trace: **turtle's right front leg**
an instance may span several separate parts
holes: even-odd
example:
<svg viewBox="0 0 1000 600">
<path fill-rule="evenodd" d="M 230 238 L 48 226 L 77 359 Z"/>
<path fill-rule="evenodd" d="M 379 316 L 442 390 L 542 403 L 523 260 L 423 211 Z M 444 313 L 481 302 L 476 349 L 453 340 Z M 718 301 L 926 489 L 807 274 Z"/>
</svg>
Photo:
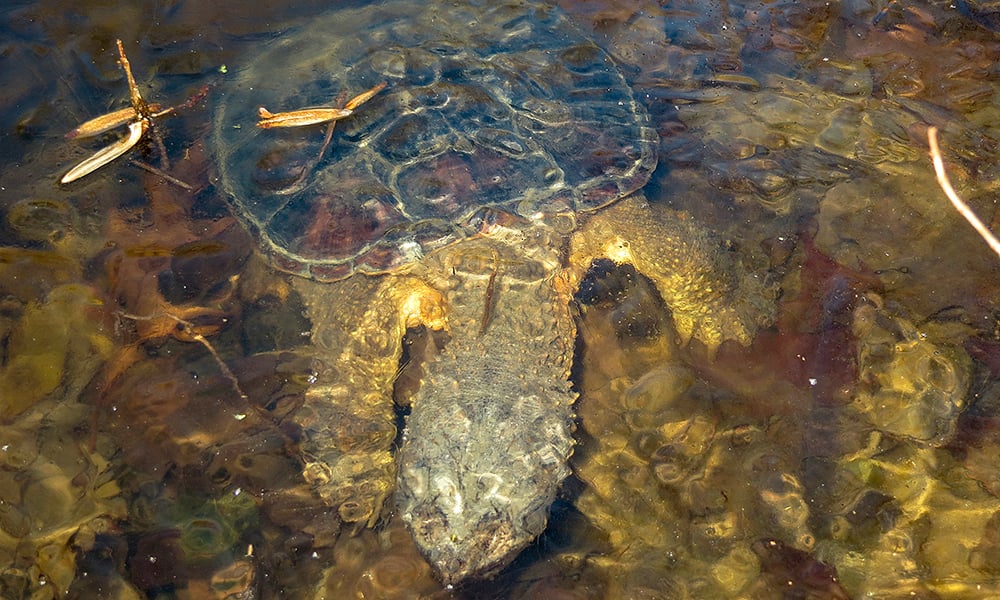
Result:
<svg viewBox="0 0 1000 600">
<path fill-rule="evenodd" d="M 394 486 L 395 469 L 391 448 L 396 432 L 392 398 L 394 379 L 399 367 L 403 336 L 407 328 L 423 324 L 434 330 L 444 327 L 443 300 L 438 292 L 421 282 L 407 278 L 378 278 L 358 275 L 343 281 L 325 284 L 296 279 L 295 286 L 305 301 L 313 324 L 312 339 L 313 349 L 323 364 L 294 418 L 302 431 L 303 475 L 326 505 L 336 508 L 344 522 L 373 526 Z"/>
</svg>

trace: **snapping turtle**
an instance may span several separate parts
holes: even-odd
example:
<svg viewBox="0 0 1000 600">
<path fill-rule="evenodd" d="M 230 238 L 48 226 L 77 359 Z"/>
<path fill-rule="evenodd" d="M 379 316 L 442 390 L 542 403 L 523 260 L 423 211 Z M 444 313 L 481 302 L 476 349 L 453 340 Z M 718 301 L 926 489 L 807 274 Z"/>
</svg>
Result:
<svg viewBox="0 0 1000 600">
<path fill-rule="evenodd" d="M 495 573 L 542 531 L 572 450 L 574 392 L 569 380 L 576 331 L 569 304 L 581 272 L 599 255 L 633 263 L 657 283 L 683 332 L 713 348 L 728 338 L 747 344 L 763 316 L 742 297 L 760 298 L 760 289 L 747 290 L 709 235 L 682 218 L 652 212 L 638 192 L 656 165 L 657 138 L 644 109 L 609 56 L 581 33 L 555 8 L 535 2 L 499 3 L 459 0 L 428 4 L 403 0 L 332 12 L 272 43 L 235 76 L 225 90 L 212 136 L 223 189 L 234 214 L 258 237 L 262 251 L 277 268 L 291 273 L 314 326 L 311 350 L 322 364 L 296 418 L 303 431 L 304 476 L 345 521 L 373 525 L 395 487 L 398 509 L 420 549 L 446 584 Z M 448 345 L 426 368 L 395 461 L 391 453 L 396 433 L 392 397 L 405 329 L 420 325 L 449 332 Z M 384 82 L 388 87 L 338 124 L 331 146 L 323 151 L 323 127 L 259 130 L 251 124 L 259 105 L 282 111 L 327 104 Z M 584 213 L 596 215 L 581 228 Z M 572 232 L 578 241 L 566 252 Z"/>
</svg>

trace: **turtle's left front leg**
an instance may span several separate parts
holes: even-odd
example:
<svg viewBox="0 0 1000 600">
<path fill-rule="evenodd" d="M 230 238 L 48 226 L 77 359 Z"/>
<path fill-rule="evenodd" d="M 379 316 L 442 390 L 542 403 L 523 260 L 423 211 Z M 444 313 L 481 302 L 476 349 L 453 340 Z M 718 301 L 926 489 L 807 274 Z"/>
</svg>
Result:
<svg viewBox="0 0 1000 600">
<path fill-rule="evenodd" d="M 653 281 L 671 312 L 679 334 L 684 342 L 694 338 L 702 342 L 712 356 L 726 340 L 735 340 L 746 347 L 751 343 L 758 330 L 771 324 L 775 315 L 775 292 L 758 273 L 748 272 L 732 253 L 725 252 L 719 241 L 687 214 L 652 205 L 640 194 L 636 194 L 598 212 L 572 237 L 570 263 L 578 269 L 587 269 L 594 258 L 608 258 L 619 264 L 628 263 Z"/>
<path fill-rule="evenodd" d="M 434 330 L 444 327 L 443 296 L 424 282 L 406 276 L 377 278 L 358 275 L 347 280 L 328 284 L 296 279 L 295 285 L 306 300 L 313 326 L 311 351 L 316 355 L 318 367 L 313 385 L 306 391 L 303 405 L 293 417 L 302 430 L 303 475 L 323 501 L 336 510 L 344 522 L 374 526 L 394 486 L 395 464 L 391 452 L 396 433 L 392 394 L 402 350 L 402 340 L 407 328 L 423 324 Z"/>
</svg>

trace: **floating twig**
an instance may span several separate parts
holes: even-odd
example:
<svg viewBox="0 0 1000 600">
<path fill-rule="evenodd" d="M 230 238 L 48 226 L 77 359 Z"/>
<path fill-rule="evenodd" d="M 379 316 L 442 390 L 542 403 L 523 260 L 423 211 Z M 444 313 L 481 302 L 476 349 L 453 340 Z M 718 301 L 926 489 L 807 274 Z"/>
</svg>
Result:
<svg viewBox="0 0 1000 600">
<path fill-rule="evenodd" d="M 74 167 L 61 178 L 60 183 L 68 184 L 89 174 L 120 157 L 134 147 L 149 133 L 155 140 L 163 169 L 169 169 L 169 161 L 164 143 L 153 127 L 154 120 L 180 109 L 192 106 L 203 98 L 207 92 L 206 86 L 182 104 L 164 109 L 158 104 L 148 104 L 143 98 L 134 77 L 121 40 L 116 40 L 119 56 L 119 63 L 125 73 L 129 88 L 131 106 L 108 113 L 87 121 L 65 135 L 67 139 L 95 136 L 124 125 L 128 126 L 129 132 L 127 136 L 104 148 Z M 186 189 L 192 189 L 187 184 L 180 184 Z M 167 178 L 172 182 L 179 183 L 175 178 Z"/>
<path fill-rule="evenodd" d="M 119 54 L 119 62 L 125 72 L 130 93 L 130 101 L 137 118 L 150 119 L 151 115 L 150 109 L 142 97 L 139 89 L 131 70 L 130 64 L 125 53 L 122 41 L 118 38 L 116 42 Z"/>
<path fill-rule="evenodd" d="M 314 107 L 278 113 L 272 113 L 263 107 L 258 107 L 259 119 L 257 126 L 261 128 L 277 128 L 298 127 L 337 121 L 351 115 L 357 107 L 370 99 L 387 86 L 386 82 L 381 82 L 372 88 L 356 96 L 347 102 L 343 108 L 319 107 Z"/>
<path fill-rule="evenodd" d="M 298 190 L 300 185 L 322 159 L 331 141 L 337 121 L 351 115 L 357 107 L 366 102 L 379 92 L 386 87 L 387 83 L 383 81 L 370 89 L 350 99 L 343 108 L 315 107 L 278 113 L 272 113 L 263 107 L 258 107 L 259 119 L 257 126 L 264 129 L 299 127 L 324 123 L 328 123 L 323 143 L 312 163 L 304 165 L 297 178 L 290 184 L 276 193 L 283 194 L 290 194 Z"/>
</svg>

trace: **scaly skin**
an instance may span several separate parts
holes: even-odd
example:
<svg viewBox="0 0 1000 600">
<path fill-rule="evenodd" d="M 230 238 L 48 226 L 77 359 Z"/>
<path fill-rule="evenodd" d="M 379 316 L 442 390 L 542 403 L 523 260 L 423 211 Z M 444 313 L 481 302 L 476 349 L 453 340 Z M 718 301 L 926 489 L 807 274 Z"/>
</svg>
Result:
<svg viewBox="0 0 1000 600">
<path fill-rule="evenodd" d="M 759 328 L 770 324 L 774 318 L 774 294 L 757 275 L 742 271 L 736 261 L 721 249 L 718 242 L 685 214 L 662 208 L 651 209 L 642 195 L 636 194 L 599 211 L 573 236 L 570 252 L 570 264 L 586 269 L 594 258 L 607 257 L 618 263 L 629 263 L 653 281 L 673 315 L 674 323 L 684 343 L 694 338 L 704 343 L 711 356 L 725 340 L 734 340 L 748 346 Z"/>
<path fill-rule="evenodd" d="M 422 323 L 439 330 L 443 325 L 442 298 L 436 291 L 421 282 L 404 277 L 391 279 L 364 277 L 356 277 L 332 284 L 323 284 L 295 277 L 294 285 L 306 302 L 314 327 L 312 337 L 313 351 L 321 361 L 314 384 L 307 391 L 303 406 L 294 416 L 303 433 L 304 475 L 325 503 L 336 508 L 344 522 L 374 525 L 392 488 L 396 468 L 390 450 L 396 434 L 392 401 L 392 387 L 402 351 L 402 339 L 407 327 Z"/>
<path fill-rule="evenodd" d="M 426 367 L 426 375 L 414 400 L 401 449 L 398 498 L 401 515 L 410 527 L 416 543 L 445 583 L 456 583 L 469 576 L 487 576 L 503 567 L 545 528 L 549 508 L 563 479 L 569 474 L 568 459 L 572 451 L 574 393 L 569 380 L 576 326 L 569 312 L 570 288 L 557 271 L 559 241 L 550 239 L 551 231 L 528 229 L 528 235 L 543 238 L 505 242 L 488 238 L 473 239 L 439 255 L 423 265 L 429 277 L 447 276 L 438 283 L 448 299 L 450 342 L 436 361 Z"/>
<path fill-rule="evenodd" d="M 304 430 L 305 473 L 325 502 L 337 507 L 344 521 L 373 524 L 394 484 L 392 388 L 406 328 L 421 324 L 450 333 L 446 348 L 429 364 L 415 397 L 398 456 L 397 505 L 419 548 L 446 584 L 490 575 L 503 568 L 546 527 L 548 509 L 567 473 L 572 447 L 574 393 L 569 380 L 576 332 L 570 306 L 577 283 L 595 257 L 631 263 L 656 283 L 685 338 L 696 337 L 712 351 L 729 338 L 748 344 L 759 326 L 769 320 L 769 292 L 752 278 L 741 275 L 739 265 L 703 230 L 680 214 L 649 207 L 639 194 L 599 211 L 572 237 L 569 267 L 560 265 L 572 217 L 552 217 L 552 223 L 563 221 L 562 233 L 543 221 L 494 226 L 483 234 L 432 253 L 399 274 L 379 277 L 357 276 L 331 284 L 295 280 L 316 326 L 312 341 L 331 366 L 319 372 L 297 420 Z"/>
</svg>

